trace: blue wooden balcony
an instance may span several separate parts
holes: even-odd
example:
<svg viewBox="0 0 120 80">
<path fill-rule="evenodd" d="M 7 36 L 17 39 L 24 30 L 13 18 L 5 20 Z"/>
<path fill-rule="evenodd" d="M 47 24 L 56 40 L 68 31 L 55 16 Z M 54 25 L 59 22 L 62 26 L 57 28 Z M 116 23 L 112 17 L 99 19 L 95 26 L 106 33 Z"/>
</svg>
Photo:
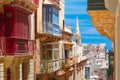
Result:
<svg viewBox="0 0 120 80">
<path fill-rule="evenodd" d="M 44 33 L 50 34 L 58 36 L 61 36 L 61 31 L 59 26 L 54 24 L 52 24 L 48 22 L 46 24 L 46 30 L 44 30 Z"/>
</svg>

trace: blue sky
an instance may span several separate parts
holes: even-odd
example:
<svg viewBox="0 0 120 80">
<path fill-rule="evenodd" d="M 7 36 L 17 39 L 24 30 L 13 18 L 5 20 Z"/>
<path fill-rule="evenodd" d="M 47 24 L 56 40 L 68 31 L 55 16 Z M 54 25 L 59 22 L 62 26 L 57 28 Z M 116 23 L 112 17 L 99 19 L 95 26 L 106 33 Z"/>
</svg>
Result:
<svg viewBox="0 0 120 80">
<path fill-rule="evenodd" d="M 71 26 L 73 34 L 75 30 L 75 25 L 76 17 L 78 16 L 79 21 L 79 25 L 82 38 L 82 43 L 106 43 L 108 49 L 110 50 L 112 46 L 111 47 L 111 42 L 107 37 L 103 36 L 102 37 L 99 33 L 94 27 L 91 23 L 91 19 L 88 14 L 86 10 L 87 8 L 87 0 L 65 0 L 65 24 Z"/>
</svg>

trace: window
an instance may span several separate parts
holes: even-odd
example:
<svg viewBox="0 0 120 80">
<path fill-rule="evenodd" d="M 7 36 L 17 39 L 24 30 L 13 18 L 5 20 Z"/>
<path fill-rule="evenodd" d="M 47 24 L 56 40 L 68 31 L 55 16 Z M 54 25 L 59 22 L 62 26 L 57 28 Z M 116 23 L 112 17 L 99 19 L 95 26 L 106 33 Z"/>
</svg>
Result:
<svg viewBox="0 0 120 80">
<path fill-rule="evenodd" d="M 54 59 L 58 59 L 59 57 L 59 50 L 54 50 Z"/>
<path fill-rule="evenodd" d="M 52 50 L 47 50 L 47 60 L 51 60 L 52 58 Z"/>
<path fill-rule="evenodd" d="M 52 17 L 52 23 L 56 25 L 59 25 L 59 17 L 57 15 L 53 14 Z"/>
<path fill-rule="evenodd" d="M 50 43 L 52 44 L 48 44 L 44 45 L 44 50 L 42 51 L 47 52 L 43 54 L 43 59 L 51 60 L 54 59 L 58 59 L 59 57 L 59 44 L 58 44 Z M 46 46 L 46 50 L 45 48 Z M 46 54 L 47 54 L 47 55 L 46 56 Z"/>
</svg>

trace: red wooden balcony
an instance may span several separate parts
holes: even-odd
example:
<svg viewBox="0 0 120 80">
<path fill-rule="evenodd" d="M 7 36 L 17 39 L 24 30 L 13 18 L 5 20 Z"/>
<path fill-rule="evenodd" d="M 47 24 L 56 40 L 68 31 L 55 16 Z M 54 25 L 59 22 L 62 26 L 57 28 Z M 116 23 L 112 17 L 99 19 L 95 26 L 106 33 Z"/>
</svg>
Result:
<svg viewBox="0 0 120 80">
<path fill-rule="evenodd" d="M 5 51 L 4 55 L 33 55 L 34 51 L 34 41 L 32 41 L 28 40 L 30 41 L 22 39 L 6 38 L 6 39 L 6 51 L 5 49 L 6 53 Z M 5 45 L 5 44 L 4 43 L 4 45 Z M 29 46 L 29 47 L 28 48 L 28 46 Z"/>
<path fill-rule="evenodd" d="M 31 12 L 29 12 L 26 10 L 17 6 L 6 6 L 4 7 L 5 13 L 5 21 L 6 19 L 5 24 L 5 32 L 7 37 L 11 37 L 18 38 L 28 39 L 29 37 L 29 22 L 28 17 L 30 13 Z"/>
<path fill-rule="evenodd" d="M 28 41 L 27 40 L 17 39 L 10 38 L 6 38 L 6 51 L 5 55 L 20 55 L 27 54 L 28 50 Z"/>
</svg>

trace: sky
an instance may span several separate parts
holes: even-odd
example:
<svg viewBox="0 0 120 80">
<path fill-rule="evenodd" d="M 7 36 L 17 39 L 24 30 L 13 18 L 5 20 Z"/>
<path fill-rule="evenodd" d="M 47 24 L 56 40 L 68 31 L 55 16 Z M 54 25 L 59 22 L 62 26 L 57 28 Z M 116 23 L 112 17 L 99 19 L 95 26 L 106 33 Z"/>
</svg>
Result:
<svg viewBox="0 0 120 80">
<path fill-rule="evenodd" d="M 86 8 L 87 10 L 87 0 L 65 0 L 65 23 L 66 25 L 71 26 L 72 31 L 74 34 L 75 30 L 75 25 L 76 17 L 78 16 L 79 21 L 79 25 L 81 36 L 82 43 L 86 43 L 97 44 L 95 43 L 99 44 L 102 43 L 106 43 L 108 51 L 109 50 L 113 49 L 112 48 L 112 43 L 107 37 L 103 36 L 101 36 L 101 35 L 95 28 L 91 23 L 91 19 L 88 14 Z"/>
</svg>

